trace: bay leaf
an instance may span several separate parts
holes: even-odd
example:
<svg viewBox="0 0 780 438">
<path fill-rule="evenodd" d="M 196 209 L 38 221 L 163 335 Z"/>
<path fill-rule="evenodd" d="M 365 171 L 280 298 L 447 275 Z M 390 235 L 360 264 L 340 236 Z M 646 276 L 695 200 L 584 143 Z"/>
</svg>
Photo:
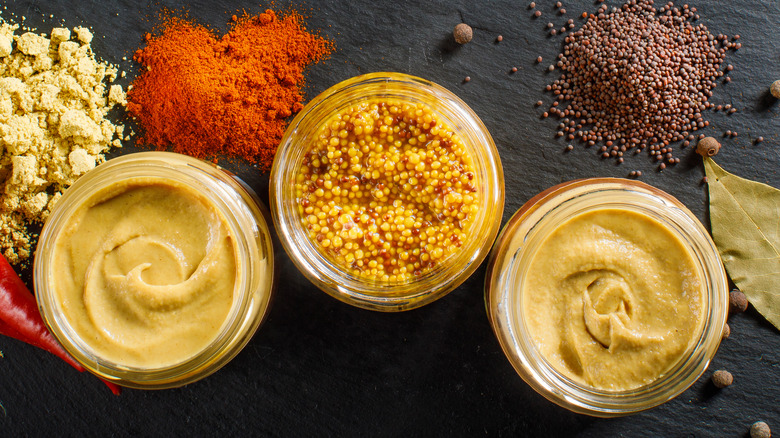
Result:
<svg viewBox="0 0 780 438">
<path fill-rule="evenodd" d="M 751 303 L 767 320 L 780 330 L 780 190 L 765 184 L 745 179 L 732 174 L 719 167 L 711 158 L 704 158 L 704 165 L 708 181 L 710 214 L 713 239 L 718 249 L 730 278 L 741 291 L 745 293 Z"/>
</svg>

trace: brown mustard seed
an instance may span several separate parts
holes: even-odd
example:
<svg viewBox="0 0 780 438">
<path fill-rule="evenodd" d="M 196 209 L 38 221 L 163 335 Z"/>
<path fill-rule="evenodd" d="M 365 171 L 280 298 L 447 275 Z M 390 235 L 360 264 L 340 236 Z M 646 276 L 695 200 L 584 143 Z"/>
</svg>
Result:
<svg viewBox="0 0 780 438">
<path fill-rule="evenodd" d="M 536 7 L 536 3 L 535 2 L 531 2 L 529 5 L 530 10 L 531 9 L 534 9 Z"/>
<path fill-rule="evenodd" d="M 471 79 L 470 76 L 466 76 L 463 80 L 463 82 L 470 82 Z"/>
<path fill-rule="evenodd" d="M 573 30 L 565 37 L 563 50 L 559 56 L 561 76 L 552 83 L 550 90 L 562 104 L 559 111 L 553 113 L 568 122 L 573 121 L 582 126 L 577 137 L 585 143 L 619 142 L 628 149 L 653 151 L 647 146 L 666 145 L 680 141 L 693 132 L 709 125 L 702 115 L 703 110 L 711 107 L 708 101 L 719 77 L 723 74 L 721 67 L 729 42 L 713 36 L 703 24 L 692 24 L 697 18 L 694 9 L 687 6 L 676 8 L 671 2 L 657 8 L 651 0 L 630 0 L 619 9 L 600 6 L 597 14 L 582 16 L 587 19 L 580 29 Z"/>
<path fill-rule="evenodd" d="M 516 67 L 512 67 L 511 70 L 512 73 L 516 73 L 518 70 L 518 68 Z"/>
<path fill-rule="evenodd" d="M 750 438 L 771 438 L 771 431 L 767 423 L 759 421 L 752 424 L 750 428 Z"/>
<path fill-rule="evenodd" d="M 501 42 L 503 41 L 503 37 L 502 35 L 498 35 L 496 39 L 497 42 Z"/>
<path fill-rule="evenodd" d="M 764 141 L 764 138 L 761 136 L 760 136 L 756 138 L 755 141 L 756 144 L 760 143 Z"/>
<path fill-rule="evenodd" d="M 537 64 L 538 63 L 541 63 L 543 60 L 544 59 L 540 56 L 539 55 L 536 59 Z"/>
<path fill-rule="evenodd" d="M 780 80 L 776 80 L 778 81 L 773 82 L 770 87 L 770 92 L 772 96 L 778 99 L 780 99 Z"/>
<path fill-rule="evenodd" d="M 717 370 L 712 374 L 711 378 L 712 382 L 716 387 L 721 389 L 731 385 L 733 382 L 733 377 L 731 373 L 725 370 Z"/>
<path fill-rule="evenodd" d="M 538 11 L 535 11 L 533 15 L 537 18 L 541 16 L 542 15 L 541 11 L 537 10 Z"/>
<path fill-rule="evenodd" d="M 464 23 L 460 23 L 454 27 L 453 34 L 455 41 L 459 44 L 465 44 L 471 41 L 473 37 L 473 29 L 468 24 Z"/>
<path fill-rule="evenodd" d="M 742 291 L 735 289 L 729 293 L 729 314 L 741 313 L 747 310 L 748 306 L 748 300 L 746 296 Z"/>
<path fill-rule="evenodd" d="M 726 339 L 730 337 L 731 331 L 730 327 L 728 323 L 727 322 L 724 326 L 724 329 L 722 335 L 722 339 Z"/>
<path fill-rule="evenodd" d="M 720 151 L 721 145 L 715 138 L 711 137 L 705 137 L 699 141 L 696 148 L 696 152 L 700 155 L 704 157 L 711 157 L 715 155 Z"/>
</svg>

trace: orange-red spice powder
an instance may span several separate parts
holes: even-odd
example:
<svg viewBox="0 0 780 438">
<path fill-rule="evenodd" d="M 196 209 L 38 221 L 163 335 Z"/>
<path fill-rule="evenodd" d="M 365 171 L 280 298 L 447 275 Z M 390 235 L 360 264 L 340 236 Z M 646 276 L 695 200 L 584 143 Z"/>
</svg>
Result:
<svg viewBox="0 0 780 438">
<path fill-rule="evenodd" d="M 286 118 L 302 109 L 302 87 L 305 67 L 328 56 L 334 48 L 333 42 L 307 31 L 299 14 L 293 11 L 278 15 L 272 9 L 260 14 L 234 16 L 228 33 L 220 37 L 213 31 L 188 19 L 167 13 L 162 15 L 161 24 L 155 35 L 146 34 L 146 46 L 135 52 L 134 59 L 143 65 L 142 73 L 136 78 L 127 94 L 129 111 L 137 118 L 143 131 L 141 141 L 162 150 L 168 149 L 200 158 L 215 159 L 221 156 L 244 158 L 264 169 L 269 169 L 286 125 Z"/>
</svg>

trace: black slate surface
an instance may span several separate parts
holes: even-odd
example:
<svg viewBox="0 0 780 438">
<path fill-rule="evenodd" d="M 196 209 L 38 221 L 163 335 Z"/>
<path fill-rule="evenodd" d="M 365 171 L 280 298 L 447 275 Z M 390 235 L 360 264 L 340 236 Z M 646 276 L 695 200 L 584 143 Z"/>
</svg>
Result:
<svg viewBox="0 0 780 438">
<path fill-rule="evenodd" d="M 452 294 L 421 309 L 398 314 L 375 313 L 343 305 L 310 285 L 281 251 L 278 256 L 282 281 L 267 321 L 241 354 L 216 374 L 184 388 L 160 391 L 127 390 L 116 398 L 92 375 L 76 373 L 52 355 L 7 338 L 0 338 L 0 436 L 234 436 L 746 436 L 750 423 L 762 419 L 780 432 L 780 333 L 753 310 L 731 318 L 732 336 L 723 343 L 708 372 L 685 393 L 658 408 L 629 417 L 601 420 L 571 413 L 539 397 L 515 373 L 496 342 L 485 315 L 482 292 L 484 266 Z M 421 76 L 447 87 L 467 102 L 487 125 L 498 147 L 506 173 L 506 205 L 503 221 L 537 192 L 565 180 L 598 176 L 626 177 L 631 170 L 642 170 L 642 180 L 675 195 L 708 225 L 706 187 L 699 183 L 703 175 L 701 160 L 688 149 L 677 150 L 683 162 L 660 173 L 648 155 L 630 156 L 622 166 L 598 158 L 595 150 L 580 146 L 565 154 L 566 142 L 554 138 L 557 120 L 541 119 L 536 100 L 552 101 L 541 89 L 556 77 L 545 70 L 561 48 L 562 36 L 548 37 L 544 27 L 549 20 L 560 26 L 570 17 L 580 26 L 580 13 L 598 9 L 593 1 L 565 1 L 566 18 L 555 13 L 552 0 L 536 1 L 543 17 L 534 19 L 526 1 L 426 1 L 358 0 L 295 3 L 308 17 L 308 27 L 332 38 L 338 46 L 334 56 L 308 70 L 307 100 L 341 80 L 366 72 L 397 71 Z M 716 161 L 732 172 L 779 187 L 780 105 L 767 94 L 769 84 L 780 77 L 780 9 L 776 0 L 691 1 L 712 33 L 741 34 L 742 49 L 727 55 L 726 62 L 735 65 L 731 83 L 718 85 L 711 102 L 735 105 L 738 114 L 706 113 L 711 125 L 702 132 L 719 137 L 726 129 L 739 131 L 737 139 L 726 140 Z M 27 24 L 47 33 L 53 25 L 88 26 L 97 34 L 92 48 L 99 57 L 128 70 L 127 85 L 138 66 L 129 61 L 160 6 L 184 7 L 200 22 L 222 30 L 230 16 L 243 8 L 256 14 L 269 5 L 248 1 L 82 1 L 4 1 L 1 15 L 6 19 Z M 236 172 L 267 200 L 268 177 L 247 165 L 224 162 L 224 166 Z M 450 30 L 462 20 L 475 27 L 474 40 L 463 47 L 453 44 Z M 723 368 L 734 373 L 735 385 L 717 392 L 709 381 L 710 371 Z M 275 9 L 286 8 L 289 2 L 277 0 Z M 751 142 L 758 135 L 767 139 L 757 146 Z M 131 142 L 120 153 L 136 151 Z"/>
</svg>

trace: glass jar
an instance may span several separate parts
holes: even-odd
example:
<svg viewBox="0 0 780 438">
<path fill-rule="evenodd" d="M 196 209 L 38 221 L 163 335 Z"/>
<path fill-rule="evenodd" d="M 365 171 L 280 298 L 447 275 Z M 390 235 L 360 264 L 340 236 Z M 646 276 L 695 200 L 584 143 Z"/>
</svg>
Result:
<svg viewBox="0 0 780 438">
<path fill-rule="evenodd" d="M 674 197 L 649 185 L 633 180 L 605 178 L 595 178 L 567 182 L 544 191 L 530 200 L 511 218 L 502 231 L 492 251 L 485 282 L 486 308 L 491 325 L 507 357 L 523 380 L 547 399 L 574 412 L 602 417 L 626 415 L 654 407 L 671 399 L 683 392 L 701 376 L 716 352 L 721 340 L 728 309 L 728 292 L 726 276 L 718 252 L 707 231 L 690 211 Z M 523 305 L 524 295 L 531 293 L 523 287 L 533 257 L 553 231 L 573 217 L 600 209 L 615 209 L 639 214 L 653 219 L 677 238 L 689 253 L 700 278 L 703 290 L 700 320 L 687 347 L 671 367 L 650 383 L 635 389 L 619 391 L 602 390 L 573 380 L 556 369 L 541 352 L 530 333 Z"/>
<path fill-rule="evenodd" d="M 57 203 L 40 236 L 34 264 L 34 284 L 41 314 L 49 329 L 68 352 L 87 369 L 100 377 L 123 386 L 145 389 L 158 389 L 182 386 L 210 375 L 231 360 L 246 344 L 258 328 L 267 313 L 274 285 L 274 254 L 266 209 L 253 191 L 234 175 L 215 165 L 187 156 L 166 152 L 143 152 L 122 156 L 105 162 L 86 174 L 68 189 Z M 56 291 L 55 272 L 66 268 L 53 262 L 57 240 L 69 225 L 75 213 L 97 194 L 122 183 L 134 183 L 138 181 L 153 181 L 186 187 L 210 204 L 222 217 L 227 230 L 234 239 L 233 245 L 236 273 L 232 298 L 225 320 L 214 328 L 215 338 L 194 355 L 180 359 L 177 363 L 147 367 L 113 362 L 98 354 L 93 343 L 101 340 L 85 339 L 74 327 L 74 321 L 69 320 Z"/>
<path fill-rule="evenodd" d="M 504 184 L 502 167 L 493 141 L 486 128 L 474 112 L 461 100 L 448 90 L 426 80 L 398 73 L 375 73 L 359 76 L 339 83 L 313 99 L 294 119 L 286 131 L 276 155 L 270 177 L 270 205 L 274 223 L 283 246 L 301 272 L 318 287 L 339 300 L 363 308 L 382 311 L 398 311 L 412 309 L 436 300 L 454 289 L 473 273 L 486 256 L 500 226 L 504 200 Z M 472 158 L 478 184 L 476 188 L 480 201 L 467 240 L 459 249 L 429 271 L 406 281 L 369 280 L 352 274 L 339 266 L 326 256 L 320 246 L 311 241 L 303 224 L 295 189 L 296 177 L 323 124 L 347 108 L 360 103 L 378 99 L 389 99 L 403 103 L 422 104 L 432 109 L 437 120 L 441 120 L 459 136 Z"/>
</svg>

